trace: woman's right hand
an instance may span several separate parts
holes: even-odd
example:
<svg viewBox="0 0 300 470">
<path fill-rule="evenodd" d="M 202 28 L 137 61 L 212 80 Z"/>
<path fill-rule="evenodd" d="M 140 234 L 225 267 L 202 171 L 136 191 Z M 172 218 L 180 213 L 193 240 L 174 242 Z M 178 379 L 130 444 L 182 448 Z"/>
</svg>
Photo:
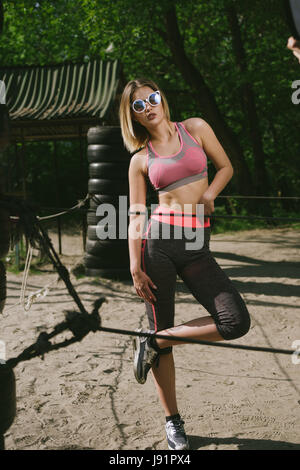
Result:
<svg viewBox="0 0 300 470">
<path fill-rule="evenodd" d="M 138 296 L 139 296 L 145 300 L 150 303 L 156 302 L 156 298 L 153 293 L 151 289 L 152 288 L 157 289 L 157 288 L 150 278 L 144 271 L 140 270 L 140 271 L 132 273 L 133 282 Z"/>
</svg>

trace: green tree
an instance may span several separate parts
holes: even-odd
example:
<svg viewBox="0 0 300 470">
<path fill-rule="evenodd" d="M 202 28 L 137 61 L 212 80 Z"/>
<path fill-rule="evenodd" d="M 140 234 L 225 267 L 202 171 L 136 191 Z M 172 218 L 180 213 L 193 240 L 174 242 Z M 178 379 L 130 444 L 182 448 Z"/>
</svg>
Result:
<svg viewBox="0 0 300 470">
<path fill-rule="evenodd" d="M 173 119 L 178 120 L 193 116 L 203 117 L 213 128 L 232 161 L 235 168 L 235 174 L 230 186 L 231 190 L 244 194 L 273 194 L 292 195 L 299 185 L 298 169 L 299 141 L 298 108 L 291 101 L 292 83 L 299 75 L 299 63 L 285 47 L 289 33 L 282 0 L 268 0 L 266 9 L 259 0 L 209 0 L 165 0 L 158 2 L 147 0 L 42 0 L 38 1 L 20 0 L 16 2 L 4 1 L 5 15 L 4 31 L 0 47 L 0 61 L 2 65 L 45 64 L 69 61 L 82 61 L 94 58 L 112 59 L 117 58 L 122 62 L 121 87 L 130 79 L 139 76 L 147 76 L 155 79 L 165 91 L 169 100 Z"/>
</svg>

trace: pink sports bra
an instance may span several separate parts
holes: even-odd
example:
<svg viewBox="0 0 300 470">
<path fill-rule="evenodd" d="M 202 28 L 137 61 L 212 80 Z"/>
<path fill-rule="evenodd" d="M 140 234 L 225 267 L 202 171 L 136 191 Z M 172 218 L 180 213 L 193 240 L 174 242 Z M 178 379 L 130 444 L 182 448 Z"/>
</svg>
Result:
<svg viewBox="0 0 300 470">
<path fill-rule="evenodd" d="M 176 188 L 194 181 L 207 177 L 207 157 L 203 149 L 199 144 L 186 129 L 183 123 L 175 123 L 176 129 L 179 135 L 181 143 L 181 148 L 175 155 L 169 156 L 161 156 L 156 153 L 150 140 L 147 145 L 148 155 L 148 176 L 155 189 L 160 193 L 172 190 Z"/>
</svg>

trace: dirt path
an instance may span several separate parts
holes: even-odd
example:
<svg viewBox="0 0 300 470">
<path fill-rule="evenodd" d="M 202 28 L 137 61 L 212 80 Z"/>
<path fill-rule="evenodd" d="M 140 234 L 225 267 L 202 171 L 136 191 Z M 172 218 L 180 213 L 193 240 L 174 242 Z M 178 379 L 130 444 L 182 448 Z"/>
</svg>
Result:
<svg viewBox="0 0 300 470">
<path fill-rule="evenodd" d="M 82 342 L 46 354 L 44 360 L 37 358 L 19 364 L 16 369 L 18 415 L 5 437 L 6 449 L 167 449 L 164 431 L 164 416 L 150 375 L 145 385 L 136 384 L 132 371 L 132 354 L 130 337 L 105 333 L 90 333 Z M 192 449 L 300 449 L 300 364 L 293 364 L 290 356 L 193 345 L 180 345 L 174 349 L 179 410 L 184 418 Z M 211 248 L 217 260 L 231 278 L 247 303 L 252 319 L 251 329 L 246 336 L 234 341 L 237 343 L 291 349 L 293 341 L 300 340 L 299 285 L 299 231 L 277 230 L 259 230 L 212 236 Z M 49 331 L 64 318 L 64 309 L 75 309 L 63 283 L 52 287 L 48 296 L 35 303 L 27 314 L 18 306 L 2 317 L 0 338 L 6 343 L 7 358 L 15 357 L 36 340 L 41 331 Z M 84 277 L 73 282 L 86 308 L 90 311 L 92 302 L 101 295 L 108 299 L 101 308 L 102 325 L 133 330 L 141 326 L 148 327 L 143 305 L 129 281 L 115 282 L 101 278 Z M 207 314 L 204 308 L 198 304 L 182 283 L 178 279 L 176 299 L 176 324 Z M 82 252 L 82 239 L 68 235 L 63 238 L 63 262 L 70 266 L 80 259 Z M 8 273 L 8 307 L 18 301 L 23 276 Z M 27 292 L 37 290 L 56 279 L 56 272 L 29 276 Z M 56 342 L 72 335 L 67 333 L 57 337 Z M 57 238 L 51 234 L 55 245 Z"/>
</svg>

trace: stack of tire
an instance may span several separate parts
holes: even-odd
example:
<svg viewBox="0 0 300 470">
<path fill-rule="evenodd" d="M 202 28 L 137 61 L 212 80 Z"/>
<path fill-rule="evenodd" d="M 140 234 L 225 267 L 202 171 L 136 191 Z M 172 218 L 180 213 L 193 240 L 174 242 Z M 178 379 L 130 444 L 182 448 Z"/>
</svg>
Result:
<svg viewBox="0 0 300 470">
<path fill-rule="evenodd" d="M 89 171 L 88 192 L 92 196 L 87 216 L 87 232 L 86 253 L 84 259 L 85 271 L 87 276 L 97 276 L 115 279 L 130 279 L 130 273 L 127 230 L 128 224 L 129 192 L 128 177 L 128 171 L 130 160 L 130 155 L 124 147 L 120 127 L 114 126 L 97 126 L 89 129 L 87 136 L 88 147 L 87 152 Z M 116 216 L 110 225 L 107 222 L 108 213 L 101 211 L 102 215 L 97 215 L 97 208 L 102 204 L 111 204 L 114 208 Z M 116 229 L 116 237 L 105 238 L 102 234 L 106 232 L 112 233 Z M 119 196 L 123 196 L 121 206 Z M 121 239 L 120 229 L 123 235 Z"/>
</svg>

